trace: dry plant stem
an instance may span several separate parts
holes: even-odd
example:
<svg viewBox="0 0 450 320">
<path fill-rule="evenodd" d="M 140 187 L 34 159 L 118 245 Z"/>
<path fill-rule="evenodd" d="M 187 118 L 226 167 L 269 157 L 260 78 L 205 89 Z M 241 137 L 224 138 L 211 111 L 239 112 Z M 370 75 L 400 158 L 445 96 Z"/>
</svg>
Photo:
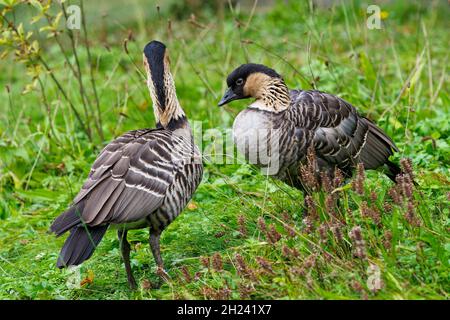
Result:
<svg viewBox="0 0 450 320">
<path fill-rule="evenodd" d="M 97 123 L 98 132 L 99 134 L 101 139 L 104 140 L 103 127 L 102 123 L 102 119 L 100 107 L 100 103 L 97 91 L 94 75 L 91 55 L 86 25 L 86 22 L 84 18 L 82 20 L 82 22 L 83 32 L 85 40 L 86 48 L 89 64 L 91 84 L 94 94 L 96 104 L 97 114 L 97 119 L 96 117 Z M 83 0 L 81 0 L 80 2 L 81 8 L 81 12 L 83 18 L 84 16 L 85 18 L 84 9 L 84 4 Z"/>
<path fill-rule="evenodd" d="M 57 43 L 60 49 L 60 50 L 64 57 L 67 64 L 70 68 L 75 76 L 76 76 L 76 71 L 73 66 L 71 62 L 70 64 L 69 58 L 61 42 L 57 32 L 55 32 L 54 35 L 55 40 Z M 45 16 L 47 20 L 49 25 L 53 24 L 52 23 L 50 15 L 46 13 Z"/>
<path fill-rule="evenodd" d="M 91 136 L 90 117 L 87 104 L 90 104 L 85 91 L 81 73 L 81 68 L 76 48 L 74 35 L 72 30 L 68 28 L 68 33 L 70 40 L 73 54 L 74 54 L 76 64 L 77 68 L 77 71 L 75 75 L 77 79 L 79 85 L 79 89 L 80 95 L 82 99 L 83 108 L 85 116 L 87 123 L 87 129 Z M 66 20 L 68 19 L 66 8 L 64 3 L 61 3 L 61 7 Z"/>
<path fill-rule="evenodd" d="M 86 126 L 80 115 L 76 109 L 74 105 L 67 95 L 65 91 L 46 62 L 45 61 L 41 56 L 38 56 L 38 59 L 50 75 L 53 81 L 57 86 L 59 90 L 63 95 L 65 99 L 69 104 L 83 130 L 86 134 L 89 140 L 89 142 L 92 142 L 92 137 L 90 131 Z"/>
<path fill-rule="evenodd" d="M 308 78 L 301 73 L 298 69 L 283 57 L 273 52 L 267 48 L 253 41 L 249 40 L 242 40 L 244 44 L 252 44 L 262 49 L 267 52 L 276 57 L 288 65 L 294 72 L 296 74 L 302 78 L 306 83 L 310 83 L 309 82 Z"/>
<path fill-rule="evenodd" d="M 49 122 L 49 124 L 50 130 L 53 135 L 55 144 L 65 152 L 65 154 L 69 155 L 72 159 L 75 159 L 72 153 L 67 150 L 61 142 L 57 136 L 56 132 L 54 128 L 54 124 L 51 117 L 51 107 L 47 99 L 42 81 L 40 77 L 38 77 L 38 82 L 40 86 L 42 98 L 47 111 Z"/>
</svg>

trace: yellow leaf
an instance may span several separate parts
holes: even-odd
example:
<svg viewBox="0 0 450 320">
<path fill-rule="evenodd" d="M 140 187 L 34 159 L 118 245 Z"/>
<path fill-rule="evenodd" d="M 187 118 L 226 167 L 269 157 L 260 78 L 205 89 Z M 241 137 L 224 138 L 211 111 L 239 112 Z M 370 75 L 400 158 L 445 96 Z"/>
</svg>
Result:
<svg viewBox="0 0 450 320">
<path fill-rule="evenodd" d="M 32 49 L 36 52 L 40 51 L 39 50 L 39 44 L 37 40 L 34 40 L 31 45 Z"/>
<path fill-rule="evenodd" d="M 40 2 L 36 0 L 29 0 L 29 3 L 35 7 L 40 10 L 42 10 L 42 6 Z"/>
<path fill-rule="evenodd" d="M 53 24 L 53 28 L 56 29 L 58 28 L 59 22 L 63 14 L 62 12 L 59 12 L 55 18 Z"/>
<path fill-rule="evenodd" d="M 84 286 L 88 284 L 92 284 L 94 280 L 94 274 L 92 270 L 88 270 L 88 274 L 86 278 L 85 278 L 80 282 L 80 286 Z"/>
<path fill-rule="evenodd" d="M 2 0 L 1 2 L 0 0 L 0 4 L 11 7 L 12 6 L 16 4 L 17 2 L 17 0 Z"/>
<path fill-rule="evenodd" d="M 198 206 L 193 200 L 189 202 L 187 206 L 188 209 L 190 210 L 194 210 L 198 209 Z"/>
<path fill-rule="evenodd" d="M 20 189 L 22 185 L 21 180 L 11 171 L 8 172 L 11 177 L 13 180 L 15 189 Z"/>
<path fill-rule="evenodd" d="M 148 103 L 149 102 L 145 101 L 144 102 L 138 105 L 139 110 L 144 111 L 146 111 L 148 107 Z"/>
<path fill-rule="evenodd" d="M 390 117 L 389 120 L 390 124 L 394 126 L 394 130 L 395 128 L 396 130 L 403 127 L 403 125 L 396 119 L 392 117 Z"/>
<path fill-rule="evenodd" d="M 54 30 L 53 29 L 53 27 L 51 26 L 43 26 L 45 27 L 41 27 L 39 30 L 39 32 L 48 31 Z"/>
<path fill-rule="evenodd" d="M 17 33 L 20 35 L 24 34 L 23 33 L 23 25 L 24 24 L 20 23 L 17 28 Z"/>
<path fill-rule="evenodd" d="M 9 53 L 9 51 L 5 50 L 0 54 L 0 60 L 2 60 L 6 58 L 6 57 Z"/>
<path fill-rule="evenodd" d="M 37 22 L 42 19 L 43 15 L 41 14 L 39 14 L 35 16 L 33 18 L 32 16 L 31 23 L 32 24 L 33 24 Z"/>
<path fill-rule="evenodd" d="M 25 86 L 24 91 L 23 89 L 22 94 L 26 94 L 35 90 L 36 88 L 36 81 L 33 81 L 33 83 L 27 84 Z"/>
</svg>

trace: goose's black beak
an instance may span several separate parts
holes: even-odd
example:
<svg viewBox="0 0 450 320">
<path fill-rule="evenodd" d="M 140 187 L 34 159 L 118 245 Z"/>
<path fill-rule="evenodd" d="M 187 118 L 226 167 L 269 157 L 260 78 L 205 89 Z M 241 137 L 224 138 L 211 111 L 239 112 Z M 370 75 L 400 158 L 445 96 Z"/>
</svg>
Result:
<svg viewBox="0 0 450 320">
<path fill-rule="evenodd" d="M 232 88 L 228 88 L 224 95 L 218 104 L 219 107 L 224 105 L 234 100 L 239 99 L 239 96 L 233 92 Z"/>
</svg>

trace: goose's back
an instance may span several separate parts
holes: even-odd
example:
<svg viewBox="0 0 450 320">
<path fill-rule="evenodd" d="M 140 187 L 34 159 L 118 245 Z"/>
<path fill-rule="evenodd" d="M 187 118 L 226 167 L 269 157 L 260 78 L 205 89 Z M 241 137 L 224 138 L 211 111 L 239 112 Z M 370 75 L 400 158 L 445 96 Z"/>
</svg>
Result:
<svg viewBox="0 0 450 320">
<path fill-rule="evenodd" d="M 362 162 L 366 169 L 376 169 L 384 164 L 397 148 L 391 139 L 378 127 L 370 120 L 358 114 L 356 108 L 346 101 L 333 95 L 314 90 L 307 91 L 291 90 L 292 102 L 287 114 L 288 121 L 294 122 L 297 130 L 303 133 L 309 132 L 312 136 L 311 145 L 322 162 L 330 167 L 338 167 L 346 173 L 350 173 L 357 163 Z"/>
<path fill-rule="evenodd" d="M 169 223 L 178 215 L 192 195 L 201 179 L 202 173 L 202 166 L 198 149 L 193 143 L 191 136 L 177 135 L 172 131 L 161 129 L 142 129 L 128 132 L 111 142 L 102 150 L 92 167 L 88 177 L 74 201 L 71 208 L 78 211 L 83 222 L 90 226 L 106 224 L 124 224 L 149 220 L 160 208 L 165 207 L 165 217 L 161 212 L 156 221 L 160 218 Z M 57 218 L 55 227 L 59 224 Z"/>
</svg>

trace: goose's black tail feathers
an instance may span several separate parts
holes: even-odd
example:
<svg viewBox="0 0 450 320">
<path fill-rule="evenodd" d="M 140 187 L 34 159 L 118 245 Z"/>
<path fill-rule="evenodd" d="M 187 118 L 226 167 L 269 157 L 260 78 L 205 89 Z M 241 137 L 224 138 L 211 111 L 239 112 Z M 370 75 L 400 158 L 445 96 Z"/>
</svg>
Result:
<svg viewBox="0 0 450 320">
<path fill-rule="evenodd" d="M 69 238 L 67 238 L 61 251 L 57 263 L 57 267 L 61 268 L 73 265 L 78 265 L 90 258 L 98 244 L 103 237 L 109 225 L 106 225 L 91 227 L 85 225 L 81 225 L 73 228 L 70 232 Z"/>
<path fill-rule="evenodd" d="M 85 206 L 85 202 L 81 201 L 70 208 L 55 219 L 50 228 L 52 232 L 59 236 L 70 230 L 70 235 L 66 240 L 57 261 L 57 267 L 61 268 L 73 265 L 78 265 L 90 258 L 98 244 L 104 235 L 109 225 L 93 226 L 88 226 L 81 221 L 81 216 Z"/>
<path fill-rule="evenodd" d="M 387 172 L 384 173 L 394 182 L 396 182 L 396 176 L 403 173 L 400 167 L 396 164 L 388 160 L 387 160 L 385 164 L 387 168 Z"/>
<path fill-rule="evenodd" d="M 58 216 L 55 220 L 50 227 L 51 232 L 55 233 L 58 236 L 60 236 L 75 226 L 81 224 L 81 216 L 85 206 L 85 201 L 81 201 L 71 207 L 66 211 Z"/>
</svg>

